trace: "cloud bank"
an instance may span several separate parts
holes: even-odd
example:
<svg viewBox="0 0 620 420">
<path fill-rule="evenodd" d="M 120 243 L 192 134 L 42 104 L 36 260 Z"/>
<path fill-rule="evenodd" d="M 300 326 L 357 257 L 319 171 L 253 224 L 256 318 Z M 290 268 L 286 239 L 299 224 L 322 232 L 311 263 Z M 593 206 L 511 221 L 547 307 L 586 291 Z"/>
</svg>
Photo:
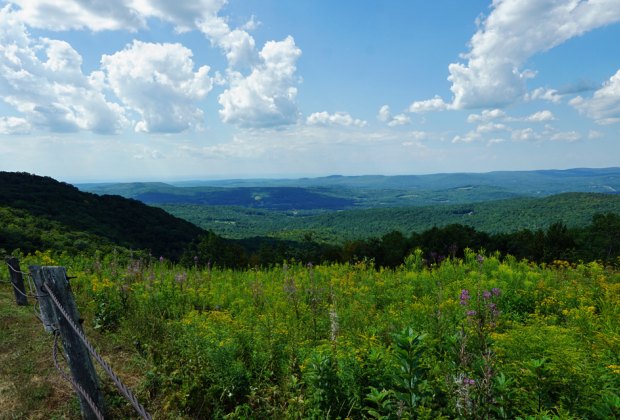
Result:
<svg viewBox="0 0 620 420">
<path fill-rule="evenodd" d="M 82 58 L 66 41 L 30 37 L 27 27 L 57 31 L 79 30 L 102 31 L 137 31 L 148 27 L 149 20 L 156 19 L 172 25 L 177 32 L 200 31 L 227 58 L 226 79 L 216 78 L 227 87 L 218 98 L 221 108 L 218 113 L 223 122 L 246 128 L 273 127 L 295 124 L 298 119 L 296 62 L 301 54 L 291 35 L 280 41 L 267 41 L 259 51 L 249 31 L 258 25 L 253 19 L 238 28 L 231 28 L 220 13 L 227 0 L 199 0 L 191 2 L 171 2 L 167 0 L 99 0 L 86 2 L 77 0 L 15 0 L 0 10 L 0 93 L 4 101 L 20 113 L 35 128 L 61 132 L 85 130 L 103 134 L 117 133 L 128 126 L 139 132 L 158 133 L 174 133 L 201 128 L 204 118 L 200 103 L 214 87 L 215 78 L 209 75 L 210 67 L 205 65 L 194 70 L 191 50 L 177 43 L 152 43 L 135 40 L 123 49 L 103 56 L 100 70 L 84 75 L 81 70 Z M 2 132 L 12 132 L 11 126 L 5 118 Z"/>
<path fill-rule="evenodd" d="M 493 0 L 491 14 L 479 21 L 479 28 L 470 41 L 469 51 L 463 55 L 465 62 L 456 62 L 448 65 L 450 86 L 453 96 L 451 102 L 447 103 L 437 96 L 433 99 L 413 102 L 410 107 L 411 112 L 439 111 L 450 109 L 500 108 L 522 99 L 545 99 L 556 103 L 560 99 L 556 90 L 539 88 L 527 96 L 526 81 L 535 78 L 536 72 L 524 67 L 534 55 L 551 49 L 571 39 L 594 29 L 620 21 L 620 2 L 613 0 L 568 1 L 552 0 Z M 608 87 L 591 101 L 576 104 L 586 115 L 600 116 L 601 112 L 596 110 L 600 104 L 607 102 L 612 98 L 614 103 L 618 96 L 612 87 Z"/>
</svg>

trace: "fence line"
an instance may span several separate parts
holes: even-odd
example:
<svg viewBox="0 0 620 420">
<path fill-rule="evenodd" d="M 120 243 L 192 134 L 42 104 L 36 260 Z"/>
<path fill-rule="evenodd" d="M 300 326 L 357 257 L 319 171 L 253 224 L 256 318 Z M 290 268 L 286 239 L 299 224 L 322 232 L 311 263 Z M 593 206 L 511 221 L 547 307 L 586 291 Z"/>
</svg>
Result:
<svg viewBox="0 0 620 420">
<path fill-rule="evenodd" d="M 78 328 L 59 301 L 46 282 L 43 286 L 58 309 L 76 334 L 84 344 L 89 352 L 102 367 L 115 384 L 120 393 L 130 402 L 138 414 L 144 419 L 151 420 L 151 416 L 138 401 L 131 391 L 125 386 L 109 365 L 98 353 L 90 343 L 82 331 Z"/>
<path fill-rule="evenodd" d="M 32 285 L 33 279 L 31 272 L 25 272 L 15 269 L 7 262 L 8 269 L 26 276 L 29 281 L 30 294 L 22 291 L 11 281 L 7 282 L 25 298 L 30 297 L 36 300 L 35 306 L 39 304 L 43 316 L 43 310 L 41 306 L 40 298 L 50 298 L 55 307 L 67 322 L 73 332 L 80 340 L 88 352 L 101 366 L 106 373 L 114 383 L 119 392 L 123 395 L 141 417 L 146 420 L 152 420 L 151 416 L 141 404 L 132 392 L 121 380 L 115 373 L 111 367 L 99 354 L 88 340 L 82 330 L 78 327 L 49 286 L 47 280 L 42 281 L 41 289 L 47 294 L 40 294 L 36 287 Z M 56 327 L 53 327 L 49 330 L 54 334 L 53 357 L 53 361 L 54 365 L 64 379 L 70 382 L 76 392 L 83 397 L 98 420 L 104 419 L 104 417 L 88 393 L 84 390 L 82 386 L 66 374 L 61 368 L 58 363 L 57 357 L 58 339 L 60 330 Z M 35 313 L 36 318 L 45 326 L 47 331 L 49 326 L 45 323 L 43 317 Z"/>
<path fill-rule="evenodd" d="M 104 417 L 101 413 L 92 399 L 84 389 L 75 381 L 68 375 L 64 372 L 58 363 L 57 357 L 58 351 L 58 344 L 59 330 L 55 330 L 53 334 L 54 334 L 54 339 L 52 355 L 54 365 L 61 376 L 64 379 L 72 385 L 77 394 L 78 393 L 86 400 L 94 414 L 98 420 L 104 420 Z"/>
</svg>

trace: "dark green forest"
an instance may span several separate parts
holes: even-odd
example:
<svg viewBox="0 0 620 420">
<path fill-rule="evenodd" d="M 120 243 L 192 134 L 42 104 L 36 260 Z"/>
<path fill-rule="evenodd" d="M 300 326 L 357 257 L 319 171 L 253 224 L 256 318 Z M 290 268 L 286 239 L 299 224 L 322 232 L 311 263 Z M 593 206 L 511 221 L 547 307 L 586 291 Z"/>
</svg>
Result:
<svg viewBox="0 0 620 420">
<path fill-rule="evenodd" d="M 0 247 L 8 251 L 18 248 L 27 253 L 43 249 L 53 249 L 61 251 L 76 252 L 114 246 L 132 249 L 148 250 L 156 255 L 167 255 L 175 259 L 180 257 L 185 246 L 204 231 L 190 223 L 172 216 L 161 209 L 147 206 L 140 202 L 118 196 L 108 195 L 99 196 L 94 194 L 82 192 L 73 186 L 50 178 L 23 173 L 0 172 Z"/>
<path fill-rule="evenodd" d="M 333 212 L 312 216 L 317 222 L 297 231 L 287 230 L 291 238 L 259 236 L 231 239 L 198 227 L 155 207 L 148 206 L 136 200 L 107 195 L 100 196 L 80 191 L 71 185 L 31 174 L 2 172 L 0 176 L 0 249 L 11 252 L 17 249 L 26 254 L 39 250 L 51 250 L 73 254 L 110 250 L 114 248 L 142 252 L 154 258 L 163 257 L 189 265 L 216 265 L 235 268 L 272 265 L 292 260 L 317 263 L 336 262 L 372 261 L 377 266 L 396 267 L 417 248 L 421 249 L 429 266 L 448 258 L 462 257 L 466 248 L 496 252 L 536 262 L 551 262 L 555 260 L 582 261 L 600 260 L 614 263 L 620 241 L 620 220 L 619 211 L 618 196 L 598 194 L 564 194 L 543 199 L 524 199 L 493 202 L 456 207 L 419 209 L 375 209 L 352 212 Z M 457 220 L 477 217 L 503 229 L 477 228 L 464 223 L 445 223 L 447 215 L 457 216 Z M 326 228 L 346 239 L 325 241 L 324 232 Z M 522 226 L 528 220 L 540 228 L 509 228 Z M 385 232 L 390 223 L 401 228 Z M 426 217 L 427 225 L 419 224 Z"/>
<path fill-rule="evenodd" d="M 396 230 L 404 233 L 419 232 L 433 228 L 456 224 L 466 225 L 487 233 L 507 233 L 527 229 L 532 230 L 545 229 L 559 221 L 572 228 L 583 226 L 591 222 L 593 215 L 601 213 L 618 213 L 620 209 L 620 195 L 588 193 L 564 193 L 542 198 L 525 197 L 476 203 L 414 207 L 378 208 L 337 211 L 274 211 L 253 208 L 183 204 L 163 204 L 157 205 L 170 213 L 223 236 L 236 239 L 259 236 L 269 236 L 282 239 L 303 240 L 309 233 L 317 241 L 337 244 L 343 241 L 378 237 Z"/>
</svg>

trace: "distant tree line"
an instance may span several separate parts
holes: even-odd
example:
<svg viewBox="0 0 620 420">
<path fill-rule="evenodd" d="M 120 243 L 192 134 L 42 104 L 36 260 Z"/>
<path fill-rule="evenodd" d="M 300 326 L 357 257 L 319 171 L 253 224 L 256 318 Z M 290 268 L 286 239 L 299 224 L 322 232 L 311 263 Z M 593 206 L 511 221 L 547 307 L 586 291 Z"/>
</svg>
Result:
<svg viewBox="0 0 620 420">
<path fill-rule="evenodd" d="M 465 248 L 511 255 L 518 259 L 525 259 L 538 263 L 548 263 L 558 260 L 573 262 L 598 260 L 608 263 L 617 263 L 620 255 L 620 216 L 612 213 L 595 215 L 590 225 L 571 229 L 561 222 L 557 222 L 545 229 L 531 230 L 527 229 L 509 233 L 490 234 L 478 231 L 469 226 L 458 224 L 431 228 L 420 233 L 415 232 L 407 236 L 401 232 L 394 231 L 377 238 L 348 241 L 341 245 L 323 244 L 314 241 L 309 233 L 302 242 L 286 241 L 270 238 L 254 238 L 243 240 L 225 239 L 211 232 L 201 236 L 189 245 L 182 256 L 182 261 L 186 264 L 215 265 L 233 268 L 271 265 L 293 260 L 313 263 L 336 262 L 353 262 L 361 260 L 372 260 L 377 267 L 396 267 L 403 263 L 405 258 L 419 247 L 423 252 L 428 265 L 437 264 L 447 258 L 463 258 Z"/>
</svg>

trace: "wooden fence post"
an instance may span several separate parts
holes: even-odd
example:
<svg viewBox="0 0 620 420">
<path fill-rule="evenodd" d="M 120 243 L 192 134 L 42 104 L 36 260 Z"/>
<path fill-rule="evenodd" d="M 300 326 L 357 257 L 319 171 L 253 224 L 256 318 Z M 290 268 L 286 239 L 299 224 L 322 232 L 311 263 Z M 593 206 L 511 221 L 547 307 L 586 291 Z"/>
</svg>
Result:
<svg viewBox="0 0 620 420">
<path fill-rule="evenodd" d="M 74 380 L 88 394 L 99 411 L 104 415 L 104 401 L 99 382 L 88 349 L 57 306 L 50 297 L 47 297 L 48 302 L 52 308 L 54 315 L 53 323 L 57 323 L 70 370 Z M 44 266 L 38 268 L 36 277 L 41 281 L 41 285 L 47 285 L 75 326 L 83 333 L 79 318 L 79 313 L 66 274 L 65 267 L 56 267 Z M 98 418 L 91 408 L 86 399 L 78 393 L 81 409 L 84 416 L 88 420 Z M 37 284 L 38 294 L 48 294 L 46 289 L 41 290 Z M 41 307 L 43 310 L 43 300 L 41 300 Z"/>
<path fill-rule="evenodd" d="M 14 293 L 17 305 L 23 306 L 28 305 L 23 279 L 22 273 L 20 267 L 19 260 L 14 257 L 7 257 L 6 261 L 9 271 L 11 281 L 14 287 Z"/>
<path fill-rule="evenodd" d="M 36 265 L 30 265 L 29 269 L 36 287 L 36 294 L 39 305 L 39 310 L 42 323 L 46 332 L 51 333 L 58 328 L 56 315 L 53 309 L 53 303 L 49 297 L 43 286 L 44 281 L 42 273 L 41 267 Z"/>
</svg>

